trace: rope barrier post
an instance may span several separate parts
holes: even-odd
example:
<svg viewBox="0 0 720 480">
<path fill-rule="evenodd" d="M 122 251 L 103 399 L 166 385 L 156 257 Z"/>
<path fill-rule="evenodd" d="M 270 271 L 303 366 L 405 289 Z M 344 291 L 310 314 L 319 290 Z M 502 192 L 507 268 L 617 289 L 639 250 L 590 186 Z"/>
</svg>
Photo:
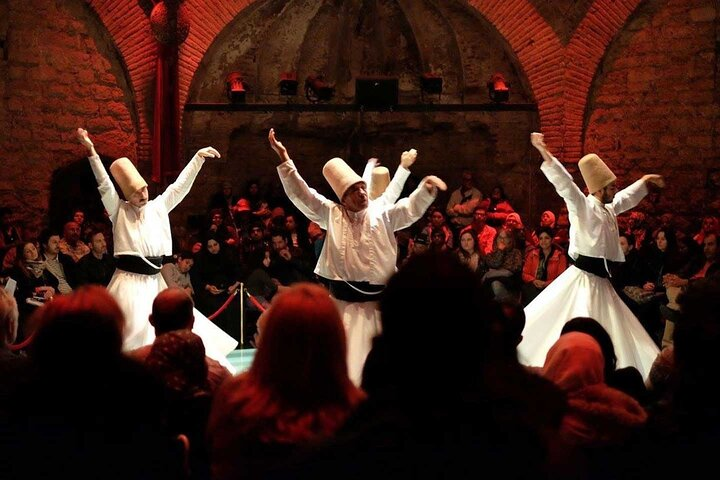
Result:
<svg viewBox="0 0 720 480">
<path fill-rule="evenodd" d="M 244 346 L 244 295 L 245 291 L 244 287 L 244 283 L 241 282 L 240 285 L 240 325 L 240 348 L 242 349 Z"/>
</svg>

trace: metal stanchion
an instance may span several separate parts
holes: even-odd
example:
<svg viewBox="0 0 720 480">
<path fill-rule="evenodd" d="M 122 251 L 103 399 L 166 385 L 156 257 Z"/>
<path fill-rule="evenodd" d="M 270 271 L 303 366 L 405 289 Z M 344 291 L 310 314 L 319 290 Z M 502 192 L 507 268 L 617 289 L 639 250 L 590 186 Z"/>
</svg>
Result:
<svg viewBox="0 0 720 480">
<path fill-rule="evenodd" d="M 244 294 L 245 290 L 244 287 L 244 283 L 240 282 L 240 296 L 239 294 L 240 299 L 240 348 L 243 349 L 244 347 Z"/>
</svg>

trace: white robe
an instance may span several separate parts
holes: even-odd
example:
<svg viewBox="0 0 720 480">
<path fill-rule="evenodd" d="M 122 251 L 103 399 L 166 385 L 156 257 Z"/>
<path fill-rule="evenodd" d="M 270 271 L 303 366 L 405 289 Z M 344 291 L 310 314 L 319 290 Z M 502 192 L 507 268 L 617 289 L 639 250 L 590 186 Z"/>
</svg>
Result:
<svg viewBox="0 0 720 480">
<path fill-rule="evenodd" d="M 618 367 L 635 366 L 646 379 L 659 349 L 638 320 L 616 293 L 609 280 L 571 266 L 546 288 L 525 308 L 526 322 L 522 341 L 518 347 L 518 355 L 521 363 L 534 366 L 543 366 L 547 352 L 557 339 L 564 324 L 571 319 L 578 316 L 591 317 L 601 323 L 611 336 L 616 353 Z M 616 194 L 612 203 L 605 205 L 592 195 L 585 196 L 558 160 L 553 157 L 551 162 L 543 162 L 541 169 L 567 205 L 570 222 L 570 238 L 569 255 L 576 260 L 579 255 L 619 262 L 625 261 L 619 242 L 617 215 L 636 206 L 648 192 L 644 181 L 639 180 Z"/>
<path fill-rule="evenodd" d="M 172 241 L 168 214 L 188 193 L 205 159 L 195 155 L 175 181 L 160 195 L 141 208 L 134 207 L 129 202 L 121 200 L 99 157 L 93 155 L 89 160 L 96 179 L 103 204 L 113 225 L 114 255 L 141 255 L 147 257 L 155 257 L 172 254 Z M 109 292 L 117 301 L 125 315 L 124 350 L 131 350 L 152 343 L 154 339 L 154 331 L 148 320 L 154 298 L 167 286 L 161 274 L 143 275 L 117 269 L 107 287 Z M 227 365 L 226 355 L 236 347 L 237 342 L 195 309 L 195 322 L 193 331 L 203 338 L 207 355 Z"/>
<path fill-rule="evenodd" d="M 396 270 L 397 248 L 394 232 L 411 225 L 421 217 L 436 197 L 436 191 L 430 193 L 422 184 L 409 196 L 393 204 L 373 201 L 366 210 L 355 213 L 349 212 L 339 204 L 326 198 L 308 186 L 298 173 L 294 163 L 290 160 L 279 165 L 277 169 L 286 194 L 296 207 L 311 220 L 328 232 L 314 272 L 320 276 L 330 280 L 368 282 L 374 285 L 384 285 Z M 372 340 L 380 331 L 380 315 L 377 302 L 347 302 L 336 299 L 346 331 L 348 350 L 348 368 L 351 381 L 360 385 L 363 366 L 372 344 Z"/>
</svg>

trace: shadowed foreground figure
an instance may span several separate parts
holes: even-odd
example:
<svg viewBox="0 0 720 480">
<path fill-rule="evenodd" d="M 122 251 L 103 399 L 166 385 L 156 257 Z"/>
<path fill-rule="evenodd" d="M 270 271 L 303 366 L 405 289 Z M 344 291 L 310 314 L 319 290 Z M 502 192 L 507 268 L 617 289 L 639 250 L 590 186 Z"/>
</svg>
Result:
<svg viewBox="0 0 720 480">
<path fill-rule="evenodd" d="M 260 317 L 258 349 L 249 371 L 223 383 L 213 402 L 208 431 L 212 464 L 212 478 L 218 480 L 266 478 L 268 470 L 282 462 L 299 449 L 326 439 L 335 433 L 364 397 L 363 392 L 353 385 L 347 374 L 345 334 L 339 314 L 327 290 L 320 286 L 307 283 L 298 283 L 274 296 L 270 308 Z"/>
<path fill-rule="evenodd" d="M 72 294 L 60 296 L 37 311 L 34 319 L 39 324 L 30 351 L 33 371 L 26 386 L 17 391 L 11 401 L 12 415 L 9 422 L 0 427 L 0 479 L 63 478 L 84 479 L 177 478 L 181 458 L 171 455 L 171 437 L 166 433 L 163 423 L 162 388 L 141 365 L 123 356 L 121 351 L 124 320 L 119 306 L 102 286 L 82 287 Z"/>
<path fill-rule="evenodd" d="M 287 465 L 277 466 L 271 478 L 341 478 L 345 479 L 424 478 L 480 478 L 485 472 L 503 472 L 503 478 L 542 478 L 546 468 L 548 435 L 558 427 L 563 410 L 562 394 L 547 381 L 527 373 L 502 349 L 490 351 L 492 333 L 501 321 L 499 305 L 478 299 L 474 274 L 450 254 L 424 254 L 410 259 L 389 282 L 381 300 L 383 332 L 375 341 L 365 366 L 363 386 L 369 396 L 335 438 L 323 447 L 300 453 Z M 445 338 L 437 342 L 437 323 L 444 325 Z M 555 405 L 554 414 L 545 416 L 549 405 Z M 447 308 L 451 301 L 455 309 Z"/>
</svg>

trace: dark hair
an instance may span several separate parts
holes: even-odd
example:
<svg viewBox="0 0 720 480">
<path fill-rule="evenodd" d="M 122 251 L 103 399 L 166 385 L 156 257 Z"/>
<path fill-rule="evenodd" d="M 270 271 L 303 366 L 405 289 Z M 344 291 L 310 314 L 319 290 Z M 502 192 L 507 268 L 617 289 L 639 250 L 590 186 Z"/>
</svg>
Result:
<svg viewBox="0 0 720 480">
<path fill-rule="evenodd" d="M 567 322 L 563 327 L 561 331 L 561 335 L 571 332 L 579 332 L 587 334 L 591 336 L 597 341 L 601 348 L 605 361 L 605 377 L 606 379 L 615 371 L 617 359 L 613 343 L 611 337 L 602 325 L 595 319 L 588 317 L 575 317 Z"/>
<path fill-rule="evenodd" d="M 92 243 L 92 239 L 95 235 L 99 234 L 103 234 L 104 236 L 104 231 L 100 229 L 94 228 L 93 227 L 87 234 L 85 238 L 85 242 L 88 244 Z"/>
<path fill-rule="evenodd" d="M 534 231 L 539 240 L 539 238 L 542 233 L 546 233 L 552 240 L 555 236 L 553 228 L 547 227 L 542 226 L 544 227 L 539 227 Z"/>
<path fill-rule="evenodd" d="M 286 231 L 278 228 L 272 230 L 270 237 L 274 237 L 278 236 L 282 237 L 285 241 L 285 242 L 290 243 L 288 236 Z"/>
<path fill-rule="evenodd" d="M 656 241 L 657 236 L 661 232 L 663 232 L 667 242 L 667 246 L 666 251 L 671 252 L 675 252 L 677 249 L 677 237 L 674 229 L 670 228 L 661 228 L 657 230 L 655 238 L 652 240 Z"/>
<path fill-rule="evenodd" d="M 56 236 L 60 237 L 61 235 L 58 231 L 51 229 L 47 228 L 42 230 L 39 239 L 40 246 L 43 247 L 47 245 L 49 241 L 49 240 L 52 236 Z"/>
<path fill-rule="evenodd" d="M 636 240 L 634 234 L 630 233 L 620 233 L 619 237 L 625 237 L 627 240 L 629 245 L 634 246 Z"/>
<path fill-rule="evenodd" d="M 191 251 L 187 250 L 180 250 L 176 255 L 177 260 L 184 259 L 193 259 L 194 257 L 193 253 Z"/>
</svg>

